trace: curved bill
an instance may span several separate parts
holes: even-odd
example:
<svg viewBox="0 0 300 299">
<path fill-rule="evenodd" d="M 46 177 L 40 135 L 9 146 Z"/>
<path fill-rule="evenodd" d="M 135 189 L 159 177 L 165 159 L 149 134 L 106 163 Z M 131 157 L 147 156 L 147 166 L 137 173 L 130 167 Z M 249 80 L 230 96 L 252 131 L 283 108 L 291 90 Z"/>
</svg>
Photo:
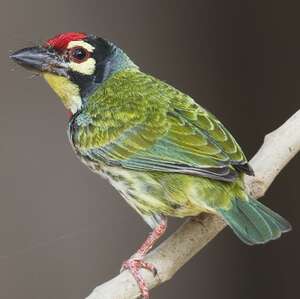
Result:
<svg viewBox="0 0 300 299">
<path fill-rule="evenodd" d="M 58 55 L 54 50 L 50 48 L 38 47 L 28 47 L 30 48 L 25 48 L 15 52 L 9 56 L 10 58 L 20 65 L 27 69 L 36 71 L 41 72 L 49 72 L 54 73 L 58 75 L 67 77 L 68 64 L 64 60 L 61 56 Z"/>
</svg>

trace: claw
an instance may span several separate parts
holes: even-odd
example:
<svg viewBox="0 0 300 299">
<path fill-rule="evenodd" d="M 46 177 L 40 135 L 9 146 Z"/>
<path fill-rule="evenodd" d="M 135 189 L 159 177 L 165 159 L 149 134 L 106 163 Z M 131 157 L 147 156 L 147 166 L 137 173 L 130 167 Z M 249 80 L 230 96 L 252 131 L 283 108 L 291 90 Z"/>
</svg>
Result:
<svg viewBox="0 0 300 299">
<path fill-rule="evenodd" d="M 121 271 L 125 270 L 125 269 L 129 270 L 132 275 L 136 281 L 139 287 L 143 299 L 149 299 L 149 290 L 140 272 L 141 268 L 151 270 L 155 278 L 158 274 L 157 269 L 150 263 L 144 261 L 143 259 L 149 251 L 150 251 L 154 244 L 165 231 L 167 226 L 167 220 L 163 218 L 160 223 L 153 231 L 139 249 L 129 260 L 125 261 L 122 265 Z"/>
<path fill-rule="evenodd" d="M 149 299 L 149 290 L 140 272 L 141 268 L 146 269 L 152 272 L 155 277 L 157 274 L 157 270 L 153 264 L 146 262 L 141 259 L 137 258 L 131 258 L 123 263 L 122 266 L 121 271 L 128 270 L 129 270 L 132 275 L 136 281 L 138 285 L 143 299 Z"/>
<path fill-rule="evenodd" d="M 146 262 L 142 260 L 141 259 L 141 264 L 142 268 L 147 269 L 153 273 L 154 277 L 156 277 L 158 273 L 157 269 L 156 268 L 153 264 Z"/>
</svg>

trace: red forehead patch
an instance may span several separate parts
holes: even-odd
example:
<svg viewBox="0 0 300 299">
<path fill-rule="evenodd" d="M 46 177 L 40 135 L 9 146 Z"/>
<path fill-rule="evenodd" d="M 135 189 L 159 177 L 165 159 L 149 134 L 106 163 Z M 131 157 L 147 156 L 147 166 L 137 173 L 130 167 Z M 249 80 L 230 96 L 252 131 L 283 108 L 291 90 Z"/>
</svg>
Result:
<svg viewBox="0 0 300 299">
<path fill-rule="evenodd" d="M 74 41 L 82 40 L 86 38 L 88 36 L 84 33 L 76 32 L 64 32 L 66 33 L 62 33 L 50 39 L 46 42 L 47 45 L 52 47 L 56 49 L 57 50 L 62 50 L 66 49 L 69 43 L 69 42 Z"/>
</svg>

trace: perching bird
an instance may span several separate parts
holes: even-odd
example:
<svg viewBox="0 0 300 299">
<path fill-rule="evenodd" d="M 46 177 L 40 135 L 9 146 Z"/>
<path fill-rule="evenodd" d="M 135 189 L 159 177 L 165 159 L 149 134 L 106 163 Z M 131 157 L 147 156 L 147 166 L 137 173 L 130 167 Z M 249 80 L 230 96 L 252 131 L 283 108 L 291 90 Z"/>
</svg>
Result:
<svg viewBox="0 0 300 299">
<path fill-rule="evenodd" d="M 182 217 L 198 215 L 203 212 L 216 214 L 222 217 L 243 242 L 250 245 L 264 243 L 279 238 L 281 234 L 291 229 L 290 224 L 279 215 L 247 195 L 243 181 L 244 174 L 253 175 L 253 171 L 249 165 L 239 145 L 218 119 L 195 102 L 192 98 L 169 85 L 141 71 L 137 65 L 116 45 L 104 39 L 82 33 L 71 32 L 59 34 L 39 47 L 26 48 L 12 54 L 11 58 L 24 67 L 41 72 L 48 83 L 58 95 L 69 112 L 68 135 L 74 151 L 92 171 L 107 178 L 111 183 L 150 226 L 154 230 L 134 256 L 123 264 L 123 269 L 128 269 L 137 281 L 143 298 L 149 298 L 149 291 L 140 273 L 140 268 L 147 268 L 155 274 L 155 267 L 142 260 L 158 238 L 165 232 L 167 224 L 167 216 Z"/>
</svg>

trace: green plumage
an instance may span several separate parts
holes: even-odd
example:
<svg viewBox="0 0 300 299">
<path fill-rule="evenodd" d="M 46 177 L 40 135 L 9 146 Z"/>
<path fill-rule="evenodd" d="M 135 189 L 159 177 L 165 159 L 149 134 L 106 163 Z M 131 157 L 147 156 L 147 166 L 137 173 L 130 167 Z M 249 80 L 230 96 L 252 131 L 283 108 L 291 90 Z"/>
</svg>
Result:
<svg viewBox="0 0 300 299">
<path fill-rule="evenodd" d="M 248 245 L 262 244 L 280 237 L 282 232 L 286 232 L 291 229 L 290 224 L 282 217 L 259 202 L 251 199 L 244 201 L 237 199 L 232 201 L 232 207 L 228 210 L 218 209 L 218 210 L 239 238 Z"/>
<path fill-rule="evenodd" d="M 122 269 L 128 269 L 138 284 L 143 299 L 149 299 L 149 290 L 140 272 L 142 268 L 150 270 L 156 276 L 157 271 L 154 265 L 147 263 L 143 259 L 166 229 L 167 225 L 166 216 L 182 217 L 198 215 L 203 212 L 213 213 L 222 217 L 242 241 L 249 245 L 265 243 L 278 238 L 282 233 L 290 230 L 291 226 L 285 219 L 262 204 L 248 197 L 243 181 L 243 174 L 254 174 L 237 142 L 221 123 L 214 116 L 199 105 L 191 98 L 169 85 L 141 71 L 120 48 L 100 37 L 78 32 L 64 32 L 50 39 L 42 46 L 26 48 L 12 54 L 11 58 L 24 67 L 43 73 L 45 79 L 61 99 L 64 105 L 69 110 L 68 136 L 75 152 L 90 169 L 108 179 L 124 198 L 143 218 L 154 229 L 134 255 L 123 263 Z"/>
<path fill-rule="evenodd" d="M 70 137 L 76 151 L 91 169 L 104 175 L 117 188 L 132 207 L 153 227 L 157 224 L 163 215 L 181 217 L 197 215 L 202 212 L 216 213 L 222 216 L 241 240 L 249 244 L 263 243 L 279 237 L 281 233 L 290 229 L 289 225 L 284 219 L 261 204 L 248 198 L 243 185 L 243 171 L 251 175 L 252 171 L 241 149 L 232 136 L 217 119 L 187 96 L 169 85 L 141 72 L 136 68 L 130 68 L 116 73 L 106 80 L 89 98 L 85 107 L 70 123 Z"/>
</svg>

